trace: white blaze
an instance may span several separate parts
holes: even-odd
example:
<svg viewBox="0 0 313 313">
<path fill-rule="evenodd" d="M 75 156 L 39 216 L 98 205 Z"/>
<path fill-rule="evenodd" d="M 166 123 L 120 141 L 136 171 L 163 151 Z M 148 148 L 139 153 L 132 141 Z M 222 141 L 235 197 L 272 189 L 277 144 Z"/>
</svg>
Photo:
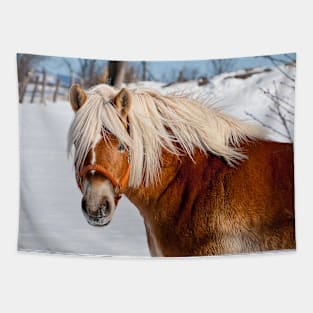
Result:
<svg viewBox="0 0 313 313">
<path fill-rule="evenodd" d="M 100 136 L 99 134 L 95 139 L 94 143 L 91 150 L 91 164 L 95 164 L 96 162 L 96 157 L 95 148 L 98 143 L 102 138 L 101 134 Z"/>
</svg>

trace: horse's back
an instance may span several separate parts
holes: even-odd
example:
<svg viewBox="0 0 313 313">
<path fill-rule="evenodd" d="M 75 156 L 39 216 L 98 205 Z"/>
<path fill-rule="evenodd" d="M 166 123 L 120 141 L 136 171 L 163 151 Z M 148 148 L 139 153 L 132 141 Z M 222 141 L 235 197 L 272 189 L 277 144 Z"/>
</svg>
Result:
<svg viewBox="0 0 313 313">
<path fill-rule="evenodd" d="M 289 143 L 285 143 L 266 141 L 259 141 L 248 145 L 248 159 L 242 168 L 246 171 L 248 170 L 250 177 L 255 180 L 256 188 L 262 191 L 263 194 L 268 196 L 268 198 L 273 200 L 273 197 L 277 203 L 274 207 L 278 209 L 284 208 L 288 210 L 294 211 L 294 172 L 293 149 L 293 145 Z"/>
<path fill-rule="evenodd" d="M 246 193 L 250 200 L 246 200 L 249 205 L 246 209 L 246 216 L 252 220 L 251 227 L 254 227 L 253 231 L 258 233 L 261 240 L 261 250 L 280 249 L 286 249 L 295 248 L 294 191 L 294 175 L 293 148 L 293 144 L 267 141 L 259 141 L 257 142 L 248 144 L 247 149 L 248 160 L 244 162 L 239 171 L 239 180 L 244 181 L 245 189 L 241 191 Z"/>
</svg>

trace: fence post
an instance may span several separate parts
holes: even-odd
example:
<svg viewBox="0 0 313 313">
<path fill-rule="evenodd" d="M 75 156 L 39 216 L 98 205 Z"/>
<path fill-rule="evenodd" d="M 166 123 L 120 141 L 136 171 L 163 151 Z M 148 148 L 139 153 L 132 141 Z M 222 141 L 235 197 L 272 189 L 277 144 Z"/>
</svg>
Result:
<svg viewBox="0 0 313 313">
<path fill-rule="evenodd" d="M 36 76 L 34 88 L 33 89 L 30 103 L 33 103 L 37 92 L 39 79 L 39 76 Z"/>
<path fill-rule="evenodd" d="M 27 87 L 32 75 L 32 71 L 30 71 L 30 73 L 29 71 L 22 81 L 19 86 L 19 103 L 23 103 L 24 97 L 26 93 Z"/>
<path fill-rule="evenodd" d="M 45 95 L 46 79 L 46 72 L 44 68 L 42 71 L 43 77 L 42 86 L 41 93 L 41 97 L 40 101 L 41 103 L 45 103 Z"/>
<path fill-rule="evenodd" d="M 53 96 L 53 102 L 56 102 L 57 98 L 60 85 L 60 81 L 61 83 L 60 79 L 57 79 L 56 86 Z"/>
</svg>

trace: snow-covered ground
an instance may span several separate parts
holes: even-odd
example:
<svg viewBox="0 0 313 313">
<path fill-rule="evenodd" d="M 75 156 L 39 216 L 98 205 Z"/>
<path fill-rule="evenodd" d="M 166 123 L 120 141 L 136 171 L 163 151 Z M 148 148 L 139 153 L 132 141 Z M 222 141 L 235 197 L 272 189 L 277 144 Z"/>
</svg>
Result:
<svg viewBox="0 0 313 313">
<path fill-rule="evenodd" d="M 73 117 L 73 113 L 68 102 L 63 101 L 55 103 L 49 102 L 45 105 L 34 103 L 24 103 L 19 105 L 20 113 L 21 183 L 20 222 L 18 247 L 22 250 L 32 250 L 53 252 L 106 255 L 145 256 L 149 255 L 143 221 L 136 208 L 126 198 L 122 199 L 110 225 L 103 228 L 90 227 L 84 218 L 80 208 L 81 195 L 75 181 L 72 160 L 67 158 L 66 151 L 66 140 L 68 128 Z M 215 106 L 230 114 L 243 120 L 252 120 L 246 112 L 252 114 L 263 122 L 278 130 L 281 134 L 273 133 L 272 139 L 279 141 L 287 141 L 286 132 L 279 119 L 273 117 L 272 102 L 261 89 L 274 93 L 275 89 L 285 102 L 294 105 L 294 89 L 286 86 L 289 82 L 278 68 L 267 72 L 262 69 L 254 69 L 255 74 L 245 78 L 246 71 L 222 74 L 210 80 L 207 85 L 199 86 L 196 81 L 176 84 L 164 88 L 162 83 L 148 82 L 139 82 L 135 86 L 156 89 L 163 93 L 183 91 L 193 92 L 200 97 L 211 99 Z M 295 75 L 293 66 L 282 68 L 291 75 Z M 289 123 L 290 130 L 293 135 L 293 124 Z"/>
</svg>

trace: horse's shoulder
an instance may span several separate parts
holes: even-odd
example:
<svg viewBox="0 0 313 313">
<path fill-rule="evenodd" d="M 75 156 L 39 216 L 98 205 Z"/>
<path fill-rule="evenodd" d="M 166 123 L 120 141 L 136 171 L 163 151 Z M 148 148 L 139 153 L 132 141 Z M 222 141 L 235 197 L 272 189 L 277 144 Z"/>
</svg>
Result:
<svg viewBox="0 0 313 313">
<path fill-rule="evenodd" d="M 267 140 L 255 140 L 257 141 L 253 141 L 243 144 L 241 148 L 243 149 L 243 150 L 248 156 L 250 158 L 254 156 L 262 157 L 275 158 L 288 158 L 293 156 L 293 143 L 278 142 Z"/>
</svg>

